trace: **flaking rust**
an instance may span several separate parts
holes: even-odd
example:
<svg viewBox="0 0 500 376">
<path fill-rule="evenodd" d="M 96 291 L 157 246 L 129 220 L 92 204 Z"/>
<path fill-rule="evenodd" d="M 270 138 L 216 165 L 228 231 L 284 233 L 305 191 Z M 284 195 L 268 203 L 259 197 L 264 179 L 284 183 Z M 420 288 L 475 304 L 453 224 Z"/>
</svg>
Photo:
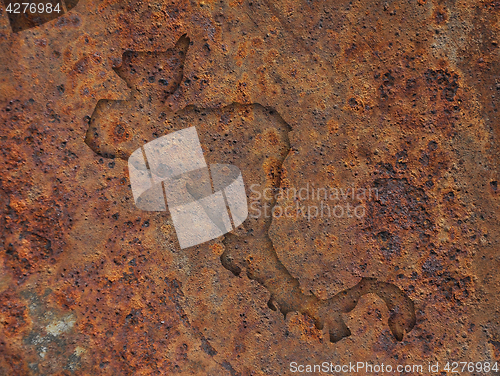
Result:
<svg viewBox="0 0 500 376">
<path fill-rule="evenodd" d="M 174 48 L 165 52 L 125 52 L 122 65 L 116 69 L 119 75 L 126 80 L 132 90 L 132 98 L 127 101 L 100 101 L 92 116 L 85 142 L 98 154 L 107 158 L 121 157 L 125 159 L 143 143 L 168 132 L 195 126 L 201 134 L 201 143 L 207 151 L 207 160 L 216 161 L 219 155 L 224 162 L 230 162 L 241 168 L 246 185 L 259 188 L 252 191 L 265 199 L 261 204 L 273 208 L 276 203 L 274 198 L 266 199 L 265 189 L 278 190 L 281 184 L 281 173 L 282 165 L 291 148 L 288 137 L 289 127 L 275 111 L 263 108 L 259 104 L 249 105 L 234 104 L 218 110 L 189 107 L 177 113 L 172 113 L 165 105 L 168 97 L 174 93 L 182 80 L 184 61 L 189 45 L 189 39 L 183 35 Z M 241 228 L 225 236 L 223 242 L 225 250 L 221 256 L 221 264 L 238 277 L 244 267 L 249 278 L 257 281 L 268 289 L 271 295 L 268 305 L 273 310 L 279 309 L 284 316 L 292 312 L 299 312 L 310 316 L 319 330 L 327 325 L 331 342 L 336 342 L 351 334 L 342 317 L 342 313 L 348 313 L 355 308 L 361 296 L 371 293 L 377 294 L 386 304 L 390 311 L 389 326 L 396 339 L 402 341 L 405 332 L 410 332 L 415 323 L 414 303 L 395 285 L 378 281 L 373 278 L 363 278 L 356 286 L 340 292 L 329 300 L 321 300 L 312 294 L 303 294 L 298 282 L 283 265 L 278 258 L 268 234 L 271 223 L 271 217 L 257 216 L 246 220 Z M 268 138 L 264 144 L 258 142 L 261 137 Z"/>
<path fill-rule="evenodd" d="M 65 15 L 29 29 L 13 32 L 4 5 L 0 14 L 0 206 L 0 375 L 105 374 L 284 375 L 291 363 L 370 361 L 399 364 L 457 361 L 493 361 L 500 358 L 498 249 L 499 229 L 498 173 L 499 7 L 496 1 L 438 2 L 428 1 L 405 2 L 297 1 L 177 2 L 80 2 Z M 367 214 L 362 218 L 276 217 L 261 226 L 254 238 L 270 240 L 261 246 L 245 229 L 217 241 L 180 251 L 169 215 L 142 212 L 135 208 L 127 175 L 127 155 L 145 142 L 190 125 L 200 126 L 208 162 L 236 164 L 264 187 L 287 189 L 307 187 L 378 189 L 378 195 L 361 203 Z M 346 311 L 360 292 L 381 292 L 373 285 L 395 286 L 415 304 L 415 326 L 398 342 L 390 329 L 391 313 L 376 293 L 360 297 L 354 310 L 336 317 L 341 308 L 320 310 L 321 303 L 338 301 L 347 290 Z M 126 59 L 134 60 L 133 51 L 148 51 L 152 62 L 186 33 L 191 40 L 181 76 L 173 54 L 160 67 L 172 73 L 160 83 L 157 63 L 135 65 L 145 79 L 141 95 L 125 87 Z M 332 344 L 316 323 L 339 317 L 337 339 L 346 334 L 342 321 L 353 334 Z M 287 198 L 268 202 L 276 207 L 296 206 Z M 281 265 L 280 273 L 262 273 L 264 267 Z M 148 92 L 159 110 L 149 112 Z M 300 201 L 299 208 L 316 204 L 312 198 Z M 126 123 L 132 113 L 141 121 Z"/>
</svg>

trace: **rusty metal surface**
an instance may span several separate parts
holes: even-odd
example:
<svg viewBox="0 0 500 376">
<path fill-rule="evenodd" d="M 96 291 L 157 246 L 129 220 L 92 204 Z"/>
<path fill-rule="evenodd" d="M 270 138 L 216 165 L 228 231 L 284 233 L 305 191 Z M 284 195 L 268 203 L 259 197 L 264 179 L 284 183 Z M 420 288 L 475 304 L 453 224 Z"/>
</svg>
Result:
<svg viewBox="0 0 500 376">
<path fill-rule="evenodd" d="M 500 69 L 498 44 L 500 5 L 493 1 L 418 1 L 408 2 L 259 1 L 211 2 L 80 2 L 66 14 L 40 26 L 13 33 L 4 6 L 0 13 L 0 139 L 1 149 L 0 366 L 0 375 L 107 374 L 288 375 L 290 362 L 306 363 L 373 361 L 389 364 L 496 360 L 500 359 L 499 264 L 498 122 L 497 117 Z M 239 164 L 247 182 L 285 189 L 312 187 L 377 189 L 377 197 L 348 200 L 353 205 L 361 204 L 367 214 L 361 217 L 279 216 L 248 225 L 257 235 L 242 243 L 242 232 L 180 251 L 169 215 L 137 210 L 131 197 L 126 161 L 130 152 L 153 138 L 196 124 L 209 161 Z M 340 292 L 357 285 L 364 276 L 396 287 L 413 302 L 416 322 L 399 342 L 387 324 L 393 316 L 378 295 L 363 295 L 354 309 L 339 315 L 352 334 L 330 343 L 332 323 L 318 326 L 317 302 L 334 301 Z M 285 195 L 269 202 L 283 208 L 296 203 Z M 315 197 L 306 197 L 299 202 L 304 208 L 315 205 Z M 182 56 L 173 48 L 180 39 Z M 274 283 L 276 274 L 286 279 Z"/>
</svg>

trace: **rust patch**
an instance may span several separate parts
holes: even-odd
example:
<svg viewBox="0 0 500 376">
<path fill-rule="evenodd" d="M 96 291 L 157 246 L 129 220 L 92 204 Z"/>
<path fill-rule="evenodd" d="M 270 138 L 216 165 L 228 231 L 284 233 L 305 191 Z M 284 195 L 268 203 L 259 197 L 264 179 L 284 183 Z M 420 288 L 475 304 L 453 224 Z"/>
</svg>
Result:
<svg viewBox="0 0 500 376">
<path fill-rule="evenodd" d="M 399 343 L 386 324 L 392 315 L 378 295 L 366 294 L 350 312 L 338 314 L 353 335 L 327 346 L 341 362 L 377 359 L 385 364 L 458 360 L 498 359 L 500 339 L 498 253 L 499 228 L 498 162 L 499 22 L 498 1 L 461 2 L 329 2 L 212 2 L 106 2 L 80 2 L 70 13 L 34 28 L 13 33 L 3 5 L 0 35 L 0 167 L 0 229 L 0 296 L 2 303 L 0 346 L 0 373 L 9 374 L 234 374 L 286 374 L 288 362 L 324 361 L 329 333 L 316 327 L 313 313 L 302 314 L 304 297 L 312 297 L 312 307 L 341 300 L 339 293 L 349 289 L 352 298 L 384 281 L 414 301 L 416 326 Z M 253 237 L 269 238 L 269 243 L 256 244 L 245 232 L 179 253 L 173 224 L 168 216 L 135 210 L 128 183 L 126 159 L 131 150 L 159 136 L 191 125 L 202 127 L 206 154 L 214 161 L 243 165 L 253 181 L 277 191 L 310 186 L 329 189 L 380 188 L 379 197 L 351 203 L 367 210 L 364 218 L 304 217 L 299 207 L 319 204 L 311 200 L 276 199 L 277 209 L 292 205 L 292 217 L 276 216 Z M 177 88 L 161 98 L 159 80 L 179 77 L 177 68 L 166 66 L 164 78 L 153 64 L 141 88 L 156 84 L 152 99 L 165 100 L 156 110 L 146 101 L 132 101 L 137 89 L 127 87 L 112 68 L 121 69 L 123 52 L 147 51 L 129 59 L 152 58 L 156 51 L 167 51 L 184 33 L 192 37 Z M 277 298 L 270 301 L 272 290 L 246 276 L 249 271 L 271 286 L 263 267 L 272 252 L 291 277 L 289 290 L 276 282 Z M 324 312 L 339 338 L 347 331 L 336 314 L 343 303 L 333 304 Z M 105 122 L 89 124 L 98 99 Z M 122 121 L 120 111 L 136 113 L 137 123 Z M 88 145 L 83 141 L 92 125 L 98 134 Z M 75 318 L 72 328 L 53 338 L 49 335 L 69 326 Z M 123 101 L 110 112 L 106 106 L 114 101 Z M 45 322 L 44 314 L 53 314 L 58 320 Z M 289 305 L 299 309 L 282 318 Z M 297 297 L 279 296 L 282 289 Z M 232 244 L 230 257 L 220 258 Z M 29 308 L 41 300 L 39 311 Z M 343 200 L 329 201 L 332 208 Z"/>
<path fill-rule="evenodd" d="M 228 156 L 242 169 L 245 181 L 263 192 L 261 196 L 266 197 L 265 189 L 271 188 L 276 191 L 280 187 L 282 165 L 291 148 L 288 138 L 289 127 L 274 110 L 266 110 L 266 115 L 276 119 L 278 127 L 259 130 L 260 105 L 247 106 L 236 104 L 219 110 L 188 107 L 178 113 L 171 113 L 164 105 L 166 98 L 174 92 L 182 81 L 182 72 L 189 39 L 182 37 L 173 49 L 163 53 L 126 52 L 123 57 L 123 66 L 116 69 L 134 91 L 132 99 L 126 102 L 107 102 L 107 111 L 95 110 L 87 134 L 86 143 L 98 154 L 107 158 L 118 156 L 125 159 L 145 141 L 161 135 L 170 130 L 196 125 L 209 159 L 217 160 L 217 152 L 221 157 Z M 265 286 L 272 293 L 267 305 L 274 310 L 279 309 L 285 318 L 291 311 L 306 314 L 313 320 L 317 329 L 328 326 L 330 341 L 336 342 L 351 334 L 340 314 L 352 311 L 361 296 L 374 292 L 383 300 L 390 311 L 389 326 L 396 339 L 401 341 L 405 332 L 409 332 L 416 323 L 413 302 L 394 285 L 364 278 L 355 287 L 341 292 L 327 300 L 320 300 L 316 296 L 302 293 L 298 282 L 283 265 L 278 258 L 268 234 L 271 219 L 265 215 L 248 219 L 238 235 L 229 234 L 223 242 L 225 250 L 221 257 L 222 265 L 238 277 L 244 268 L 247 276 Z M 113 138 L 112 132 L 119 126 L 109 126 L 109 111 L 115 104 L 120 106 L 120 122 L 134 122 L 134 133 L 143 136 L 130 141 L 130 146 L 124 150 L 119 136 Z M 167 60 L 167 56 L 174 60 L 167 70 L 174 78 L 169 91 L 156 85 L 158 79 L 156 75 L 164 70 L 157 65 Z M 223 133 L 213 137 L 208 125 L 219 117 L 228 125 Z M 164 125 L 146 121 L 140 112 L 146 112 L 149 118 L 164 120 Z M 275 199 L 266 199 L 265 205 L 269 206 L 272 214 L 276 203 Z M 128 110 L 135 101 L 141 110 Z M 238 118 L 233 115 L 252 114 Z M 143 125 L 149 123 L 151 128 Z"/>
</svg>

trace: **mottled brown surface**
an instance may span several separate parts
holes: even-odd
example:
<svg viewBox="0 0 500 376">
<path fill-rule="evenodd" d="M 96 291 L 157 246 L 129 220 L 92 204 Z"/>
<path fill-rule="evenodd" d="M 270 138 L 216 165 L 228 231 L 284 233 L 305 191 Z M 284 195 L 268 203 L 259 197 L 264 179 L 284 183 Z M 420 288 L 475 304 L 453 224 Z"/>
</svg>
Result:
<svg viewBox="0 0 500 376">
<path fill-rule="evenodd" d="M 500 84 L 499 29 L 500 4 L 493 2 L 418 2 L 280 2 L 262 1 L 153 3 L 80 1 L 69 13 L 39 27 L 13 33 L 4 7 L 0 13 L 1 206 L 0 309 L 0 375 L 108 374 L 287 375 L 289 363 L 369 361 L 396 364 L 500 359 L 499 267 L 499 125 L 496 117 Z M 173 114 L 208 108 L 217 120 L 230 104 L 273 111 L 289 128 L 290 149 L 281 172 L 281 187 L 377 187 L 380 196 L 362 202 L 367 212 L 364 218 L 273 218 L 269 236 L 284 267 L 299 281 L 301 290 L 324 300 L 370 276 L 395 285 L 413 299 L 417 325 L 398 343 L 387 327 L 389 312 L 375 295 L 364 296 L 354 310 L 342 316 L 353 335 L 332 344 L 309 316 L 291 312 L 287 317 L 268 308 L 269 290 L 243 273 L 236 277 L 219 262 L 225 245 L 219 240 L 181 251 L 177 246 L 173 224 L 167 214 L 136 210 L 129 186 L 126 160 L 100 157 L 85 142 L 90 118 L 99 99 L 128 100 L 132 92 L 112 68 L 121 66 L 124 51 L 167 51 L 184 33 L 191 39 L 179 88 L 163 103 Z M 138 134 L 118 128 L 110 140 L 119 141 Z M 213 135 L 224 135 L 214 126 L 207 127 Z M 264 143 L 259 150 L 277 151 Z"/>
</svg>

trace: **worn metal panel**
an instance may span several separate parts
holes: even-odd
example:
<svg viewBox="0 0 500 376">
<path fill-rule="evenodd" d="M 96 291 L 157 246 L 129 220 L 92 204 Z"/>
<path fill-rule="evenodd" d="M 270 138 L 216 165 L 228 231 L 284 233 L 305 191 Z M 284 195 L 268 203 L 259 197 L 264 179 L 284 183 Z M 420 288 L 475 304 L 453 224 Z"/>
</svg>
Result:
<svg viewBox="0 0 500 376">
<path fill-rule="evenodd" d="M 454 361 L 492 361 L 500 358 L 499 276 L 498 109 L 500 66 L 498 43 L 500 6 L 496 1 L 249 1 L 223 2 L 66 1 L 67 13 L 39 26 L 13 31 L 4 4 L 0 12 L 0 206 L 0 375 L 99 374 L 281 375 L 289 373 L 289 364 L 370 362 L 396 365 Z M 135 207 L 128 174 L 127 156 L 150 140 L 189 126 L 196 126 L 208 164 L 235 164 L 242 172 L 250 205 L 253 193 L 247 179 L 275 193 L 304 189 L 299 200 L 284 194 L 261 201 L 282 214 L 253 224 L 254 236 L 244 231 L 181 251 L 169 213 L 141 211 Z M 393 318 L 378 295 L 365 294 L 351 312 L 341 312 L 338 294 L 358 284 L 364 276 L 396 287 L 414 303 L 415 326 L 398 341 L 387 324 Z M 334 215 L 319 211 L 321 201 L 334 207 L 362 207 L 363 215 Z M 323 187 L 334 194 L 326 199 L 310 195 Z M 383 291 L 358 286 L 364 292 Z M 343 321 L 352 335 L 341 339 L 346 334 Z M 413 319 L 409 309 L 403 321 Z M 330 328 L 341 328 L 329 337 Z"/>
</svg>

